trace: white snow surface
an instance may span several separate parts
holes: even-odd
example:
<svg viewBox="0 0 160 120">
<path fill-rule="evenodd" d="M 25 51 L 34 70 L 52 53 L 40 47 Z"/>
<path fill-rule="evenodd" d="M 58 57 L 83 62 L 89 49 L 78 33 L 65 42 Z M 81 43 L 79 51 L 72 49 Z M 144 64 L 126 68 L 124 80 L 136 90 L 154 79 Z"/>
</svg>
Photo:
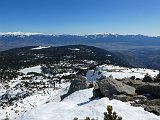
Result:
<svg viewBox="0 0 160 120">
<path fill-rule="evenodd" d="M 152 76 L 153 77 L 158 76 L 156 75 L 160 72 L 157 70 L 148 69 L 140 68 L 130 68 L 117 66 L 111 65 L 104 64 L 106 65 L 101 65 L 96 67 L 96 70 L 89 70 L 86 75 L 87 79 L 91 81 L 93 81 L 102 76 L 104 76 L 108 77 L 112 75 L 114 79 L 120 79 L 127 78 L 133 76 L 135 76 L 137 78 L 144 78 L 145 75 L 148 74 Z"/>
<path fill-rule="evenodd" d="M 30 49 L 33 50 L 37 50 L 49 48 L 52 46 L 40 46 L 38 47 Z"/>
<path fill-rule="evenodd" d="M 106 110 L 106 106 L 108 105 L 112 105 L 114 110 L 115 111 L 116 111 L 118 115 L 123 117 L 123 120 L 140 120 L 138 119 L 145 120 L 160 120 L 160 117 L 148 112 L 144 111 L 144 109 L 140 107 L 134 107 L 129 104 L 131 103 L 126 103 L 116 100 L 110 100 L 107 98 L 103 98 L 91 101 L 89 99 L 92 95 L 92 89 L 87 89 L 85 90 L 81 90 L 74 93 L 69 96 L 62 101 L 60 102 L 53 102 L 46 104 L 44 104 L 27 112 L 22 116 L 17 119 L 18 120 L 73 120 L 74 117 L 78 117 L 78 118 L 83 120 L 84 119 L 88 116 L 92 118 L 94 118 L 98 120 L 103 120 L 103 114 Z"/>
<path fill-rule="evenodd" d="M 140 107 L 135 107 L 131 106 L 129 102 L 123 102 L 116 100 L 110 100 L 106 97 L 99 99 L 91 101 L 88 99 L 92 97 L 92 89 L 81 90 L 74 93 L 70 95 L 62 101 L 60 101 L 60 96 L 65 94 L 68 90 L 70 83 L 61 83 L 63 84 L 58 84 L 57 88 L 61 88 L 57 90 L 53 90 L 53 88 L 45 88 L 47 89 L 41 91 L 37 91 L 32 95 L 23 99 L 18 101 L 12 106 L 5 107 L 5 109 L 0 108 L 0 120 L 4 120 L 7 116 L 10 120 L 73 120 L 74 117 L 77 117 L 82 120 L 86 118 L 86 116 L 100 120 L 103 120 L 103 114 L 106 110 L 106 106 L 108 105 L 112 105 L 114 110 L 115 111 L 116 111 L 118 115 L 123 117 L 123 120 L 160 120 L 160 117 L 146 111 L 144 111 L 144 109 Z M 89 70 L 86 75 L 89 80 L 94 80 L 97 78 L 101 77 L 103 75 L 108 76 L 112 75 L 113 77 L 118 79 L 135 75 L 137 79 L 138 78 L 143 78 L 145 74 L 149 74 L 154 77 L 158 74 L 157 70 L 144 69 L 140 68 L 128 68 L 110 65 L 99 65 L 101 66 L 97 66 L 96 70 Z M 27 74 L 29 72 L 34 72 L 41 73 L 41 66 L 39 65 L 37 66 L 31 67 L 20 70 L 20 72 Z M 13 90 L 9 92 L 13 97 L 17 94 L 24 94 L 22 93 L 26 91 L 25 90 L 19 89 L 10 89 Z M 10 81 L 9 85 L 13 88 L 15 86 L 20 82 L 20 78 L 17 78 L 17 79 Z M 0 95 L 4 94 L 6 91 L 0 83 Z M 41 78 L 37 79 L 41 81 Z M 64 74 L 68 74 L 70 73 L 66 73 Z"/>
<path fill-rule="evenodd" d="M 75 48 L 69 48 L 69 50 L 78 51 L 81 49 Z"/>
<path fill-rule="evenodd" d="M 26 68 L 22 69 L 18 72 L 21 72 L 25 74 L 27 74 L 29 72 L 34 72 L 41 73 L 41 66 L 39 65 L 37 66 Z"/>
<path fill-rule="evenodd" d="M 59 84 L 59 87 L 62 89 L 54 90 L 52 88 L 48 88 L 43 91 L 38 91 L 31 96 L 25 98 L 21 100 L 17 101 L 17 103 L 12 106 L 7 107 L 4 109 L 0 108 L 0 120 L 2 120 L 6 118 L 6 117 L 10 119 L 8 120 L 23 120 L 23 117 L 26 111 L 28 114 L 28 110 L 29 111 L 33 109 L 37 109 L 36 108 L 41 106 L 42 105 L 47 105 L 45 104 L 49 105 L 46 103 L 55 102 L 59 102 L 60 100 L 60 96 L 67 93 L 70 83 L 61 83 L 63 84 Z M 27 119 L 25 120 L 31 120 L 29 119 L 25 118 Z M 44 93 L 45 90 L 45 95 Z"/>
</svg>

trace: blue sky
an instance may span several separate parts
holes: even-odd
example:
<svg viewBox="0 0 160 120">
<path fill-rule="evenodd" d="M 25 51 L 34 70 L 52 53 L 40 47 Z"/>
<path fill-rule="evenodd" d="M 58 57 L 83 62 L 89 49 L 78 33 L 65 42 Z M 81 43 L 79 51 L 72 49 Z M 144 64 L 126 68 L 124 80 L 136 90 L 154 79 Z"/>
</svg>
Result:
<svg viewBox="0 0 160 120">
<path fill-rule="evenodd" d="M 0 0 L 0 32 L 13 32 L 17 31 L 26 32 L 39 32 L 43 33 L 64 34 L 78 34 L 99 33 L 104 33 L 106 32 L 124 34 L 139 34 L 156 35 L 160 35 L 160 0 Z"/>
</svg>

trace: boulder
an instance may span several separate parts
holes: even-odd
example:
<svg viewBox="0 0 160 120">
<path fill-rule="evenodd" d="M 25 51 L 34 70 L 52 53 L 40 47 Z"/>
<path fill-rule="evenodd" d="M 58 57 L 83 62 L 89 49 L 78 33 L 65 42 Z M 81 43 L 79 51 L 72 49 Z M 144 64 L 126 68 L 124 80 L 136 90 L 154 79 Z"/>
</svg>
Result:
<svg viewBox="0 0 160 120">
<path fill-rule="evenodd" d="M 154 82 L 154 78 L 151 76 L 147 74 L 146 74 L 143 79 L 142 81 L 145 82 Z"/>
<path fill-rule="evenodd" d="M 157 115 L 160 115 L 160 106 L 147 106 L 143 109 L 149 112 L 153 113 Z"/>
<path fill-rule="evenodd" d="M 87 89 L 89 84 L 88 83 L 85 77 L 81 76 L 82 77 L 79 77 L 75 79 L 72 81 L 71 80 L 71 84 L 69 88 L 68 94 L 71 94 L 76 91 L 80 90 Z"/>
<path fill-rule="evenodd" d="M 101 92 L 103 96 L 111 98 L 113 95 L 118 95 L 122 94 L 127 95 L 131 95 L 131 96 L 135 94 L 135 88 L 134 88 L 119 81 L 115 80 L 112 78 L 106 78 L 104 79 L 99 82 L 99 87 Z"/>
<path fill-rule="evenodd" d="M 139 94 L 147 94 L 148 93 L 154 95 L 158 97 L 160 97 L 160 84 L 156 83 L 145 83 L 147 84 L 139 85 L 136 89 L 136 93 Z"/>
</svg>

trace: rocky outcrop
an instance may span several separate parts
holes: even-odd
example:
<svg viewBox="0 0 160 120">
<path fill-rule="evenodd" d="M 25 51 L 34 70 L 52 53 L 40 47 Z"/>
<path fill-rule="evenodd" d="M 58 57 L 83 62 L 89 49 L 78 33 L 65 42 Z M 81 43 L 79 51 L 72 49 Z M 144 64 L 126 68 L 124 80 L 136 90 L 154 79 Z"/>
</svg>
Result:
<svg viewBox="0 0 160 120">
<path fill-rule="evenodd" d="M 149 112 L 153 113 L 157 115 L 160 115 L 160 106 L 147 106 L 143 109 Z"/>
<path fill-rule="evenodd" d="M 71 84 L 69 88 L 68 93 L 61 96 L 61 100 L 62 100 L 69 95 L 76 91 L 85 89 L 90 88 L 94 85 L 88 81 L 87 81 L 86 77 L 80 76 L 78 77 L 72 81 L 71 80 Z"/>
<path fill-rule="evenodd" d="M 147 84 L 139 85 L 136 89 L 136 93 L 139 94 L 147 94 L 148 93 L 158 97 L 160 97 L 160 84 L 158 83 L 145 83 Z"/>
<path fill-rule="evenodd" d="M 122 94 L 127 95 L 131 95 L 131 96 L 135 94 L 135 88 L 134 88 L 119 81 L 115 80 L 111 78 L 107 78 L 105 79 L 101 79 L 103 80 L 99 81 L 99 87 L 100 91 L 105 97 L 109 97 L 110 98 L 114 95 L 118 95 Z"/>
<path fill-rule="evenodd" d="M 79 77 L 75 79 L 72 81 L 69 89 L 68 94 L 71 94 L 76 91 L 86 89 L 88 88 L 88 83 L 86 79 L 87 78 L 80 76 L 82 77 Z"/>
<path fill-rule="evenodd" d="M 145 82 L 154 82 L 154 78 L 151 76 L 147 74 L 146 74 L 143 79 L 142 81 Z"/>
<path fill-rule="evenodd" d="M 160 115 L 160 91 L 160 84 L 157 82 L 153 81 L 153 78 L 148 75 L 146 75 L 143 80 L 136 80 L 133 76 L 132 80 L 131 78 L 127 78 L 120 80 L 116 80 L 111 77 L 101 79 L 97 80 L 95 87 L 94 85 L 93 96 L 94 96 L 93 98 L 99 97 L 103 97 L 104 96 L 109 98 L 110 99 L 115 99 L 119 100 L 123 102 L 132 101 L 131 104 L 132 105 L 137 107 L 141 107 L 145 108 L 146 111 L 151 112 L 157 115 Z M 155 79 L 158 78 L 157 76 Z M 145 82 L 148 81 L 150 82 Z"/>
</svg>

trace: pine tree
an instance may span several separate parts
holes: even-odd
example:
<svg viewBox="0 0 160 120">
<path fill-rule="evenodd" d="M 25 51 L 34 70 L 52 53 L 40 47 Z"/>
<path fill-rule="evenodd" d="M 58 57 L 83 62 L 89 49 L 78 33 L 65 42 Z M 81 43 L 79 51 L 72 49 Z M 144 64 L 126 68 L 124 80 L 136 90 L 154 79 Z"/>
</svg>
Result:
<svg viewBox="0 0 160 120">
<path fill-rule="evenodd" d="M 77 116 L 76 118 L 75 116 L 73 120 L 78 120 Z"/>
<path fill-rule="evenodd" d="M 113 109 L 112 106 L 108 105 L 110 106 L 107 106 L 107 111 L 109 112 L 104 112 L 104 120 L 122 120 L 122 117 L 118 117 L 117 113 L 116 112 L 112 112 Z"/>
<path fill-rule="evenodd" d="M 84 120 L 90 120 L 90 117 L 86 117 L 86 119 Z"/>
</svg>

